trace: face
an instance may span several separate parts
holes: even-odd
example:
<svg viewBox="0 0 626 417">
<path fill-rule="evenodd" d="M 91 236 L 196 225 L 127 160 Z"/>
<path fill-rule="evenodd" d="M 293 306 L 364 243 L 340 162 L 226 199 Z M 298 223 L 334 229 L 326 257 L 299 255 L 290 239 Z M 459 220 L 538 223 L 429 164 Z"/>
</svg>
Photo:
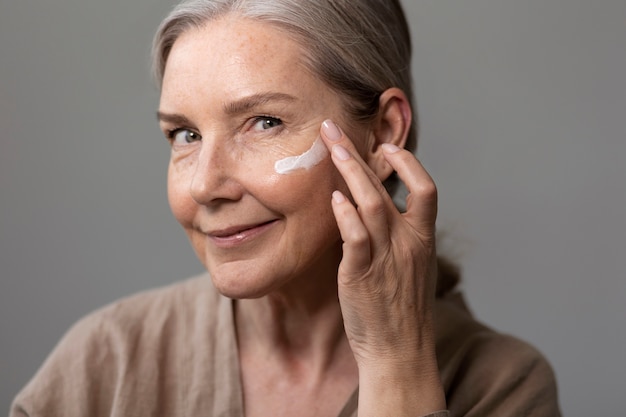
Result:
<svg viewBox="0 0 626 417">
<path fill-rule="evenodd" d="M 302 154 L 311 148 L 319 136 L 320 125 L 328 117 L 346 126 L 340 98 L 305 68 L 302 61 L 303 50 L 282 32 L 266 24 L 227 16 L 198 29 L 190 29 L 177 39 L 170 53 L 164 74 L 159 112 L 161 127 L 171 144 L 171 157 L 168 176 L 168 196 L 173 213 L 186 231 L 197 254 L 209 271 L 216 286 L 224 294 L 233 298 L 258 297 L 288 286 L 305 288 L 308 283 L 327 277 L 334 279 L 341 254 L 341 242 L 330 204 L 332 191 L 339 189 L 346 193 L 348 189 L 327 155 L 310 168 L 277 173 L 274 166 L 276 161 Z"/>
</svg>

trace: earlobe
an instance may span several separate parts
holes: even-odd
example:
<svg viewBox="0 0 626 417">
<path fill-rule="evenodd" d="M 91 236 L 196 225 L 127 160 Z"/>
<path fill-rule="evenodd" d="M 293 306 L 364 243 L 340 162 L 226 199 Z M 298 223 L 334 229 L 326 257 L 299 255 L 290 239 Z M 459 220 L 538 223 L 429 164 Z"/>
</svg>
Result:
<svg viewBox="0 0 626 417">
<path fill-rule="evenodd" d="M 387 162 L 384 157 L 381 145 L 385 143 L 393 144 L 401 148 L 405 147 L 411 127 L 412 119 L 412 112 L 410 103 L 404 92 L 398 88 L 391 88 L 384 91 L 381 95 L 379 101 L 379 111 L 372 127 L 373 140 L 371 142 L 367 157 L 367 163 L 382 182 L 392 174 L 393 169 Z"/>
</svg>

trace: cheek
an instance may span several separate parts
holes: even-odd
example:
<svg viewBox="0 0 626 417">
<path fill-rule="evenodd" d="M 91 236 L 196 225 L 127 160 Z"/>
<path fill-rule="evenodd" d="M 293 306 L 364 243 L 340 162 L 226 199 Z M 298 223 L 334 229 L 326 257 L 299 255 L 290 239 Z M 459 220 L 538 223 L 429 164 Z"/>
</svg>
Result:
<svg viewBox="0 0 626 417">
<path fill-rule="evenodd" d="M 183 226 L 191 222 L 198 206 L 191 197 L 189 190 L 190 186 L 191 176 L 187 174 L 189 170 L 182 169 L 170 163 L 168 170 L 167 185 L 167 191 L 170 208 L 175 217 Z"/>
<path fill-rule="evenodd" d="M 288 174 L 295 171 L 304 169 L 307 170 L 317 165 L 327 157 L 329 153 L 325 145 L 320 137 L 318 137 L 309 149 L 300 155 L 285 157 L 275 162 L 274 169 L 278 174 Z"/>
<path fill-rule="evenodd" d="M 289 175 L 282 175 L 281 187 L 282 195 L 277 197 L 283 198 L 282 203 L 283 214 L 285 214 L 288 233 L 285 234 L 286 241 L 285 246 L 289 248 L 297 259 L 306 263 L 311 262 L 311 253 L 324 254 L 330 246 L 335 247 L 340 241 L 340 234 L 332 208 L 332 192 L 338 189 L 345 192 L 346 185 L 330 159 L 326 159 L 316 166 L 306 171 L 302 170 Z"/>
<path fill-rule="evenodd" d="M 301 141 L 298 146 L 288 146 L 277 144 L 270 148 L 257 153 L 254 158 L 242 164 L 243 170 L 238 170 L 238 176 L 244 183 L 246 188 L 269 206 L 276 204 L 282 207 L 293 206 L 294 209 L 302 209 L 302 204 L 307 204 L 313 198 L 318 199 L 320 192 L 327 194 L 335 189 L 328 191 L 332 186 L 335 177 L 339 175 L 331 161 L 327 150 L 320 138 L 312 142 L 314 143 Z"/>
<path fill-rule="evenodd" d="M 345 190 L 345 183 L 328 156 L 315 166 L 309 169 L 302 169 L 296 170 L 288 174 L 273 174 L 276 179 L 276 185 L 274 193 L 274 197 L 275 201 L 282 201 L 284 207 L 288 207 L 289 211 L 304 213 L 315 213 L 327 215 L 330 212 L 332 216 L 331 199 L 332 192 L 337 189 Z"/>
</svg>

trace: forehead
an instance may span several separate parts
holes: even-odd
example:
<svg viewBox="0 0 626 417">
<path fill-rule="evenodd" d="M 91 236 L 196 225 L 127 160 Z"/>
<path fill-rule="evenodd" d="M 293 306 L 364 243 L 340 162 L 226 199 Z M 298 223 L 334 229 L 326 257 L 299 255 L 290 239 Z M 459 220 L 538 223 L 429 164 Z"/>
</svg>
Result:
<svg viewBox="0 0 626 417">
<path fill-rule="evenodd" d="M 302 87 L 302 83 L 315 82 L 304 64 L 304 50 L 299 44 L 290 38 L 286 32 L 266 23 L 233 16 L 225 16 L 199 27 L 187 30 L 176 40 L 169 55 L 164 72 L 162 94 L 167 96 L 173 90 L 179 93 L 191 88 L 195 93 L 235 93 L 240 94 L 251 93 L 268 84 L 280 85 L 285 88 L 292 88 Z"/>
</svg>

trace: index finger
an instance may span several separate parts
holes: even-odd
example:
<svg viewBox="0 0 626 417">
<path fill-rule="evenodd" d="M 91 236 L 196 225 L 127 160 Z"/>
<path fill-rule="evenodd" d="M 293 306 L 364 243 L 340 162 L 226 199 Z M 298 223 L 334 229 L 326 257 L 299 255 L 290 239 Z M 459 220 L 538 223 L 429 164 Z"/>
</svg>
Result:
<svg viewBox="0 0 626 417">
<path fill-rule="evenodd" d="M 381 181 L 361 157 L 351 140 L 333 123 L 327 120 L 322 126 L 322 136 L 329 147 L 336 167 L 341 174 L 349 189 L 361 220 L 366 227 L 375 248 L 388 243 L 390 218 L 396 210 L 391 199 Z"/>
<path fill-rule="evenodd" d="M 322 123 L 321 136 L 327 146 L 330 153 L 332 154 L 333 150 L 332 148 L 336 145 L 340 145 L 346 149 L 353 156 L 355 160 L 362 168 L 367 175 L 374 186 L 381 192 L 384 188 L 378 178 L 363 159 L 350 138 L 331 120 L 327 119 Z"/>
</svg>

